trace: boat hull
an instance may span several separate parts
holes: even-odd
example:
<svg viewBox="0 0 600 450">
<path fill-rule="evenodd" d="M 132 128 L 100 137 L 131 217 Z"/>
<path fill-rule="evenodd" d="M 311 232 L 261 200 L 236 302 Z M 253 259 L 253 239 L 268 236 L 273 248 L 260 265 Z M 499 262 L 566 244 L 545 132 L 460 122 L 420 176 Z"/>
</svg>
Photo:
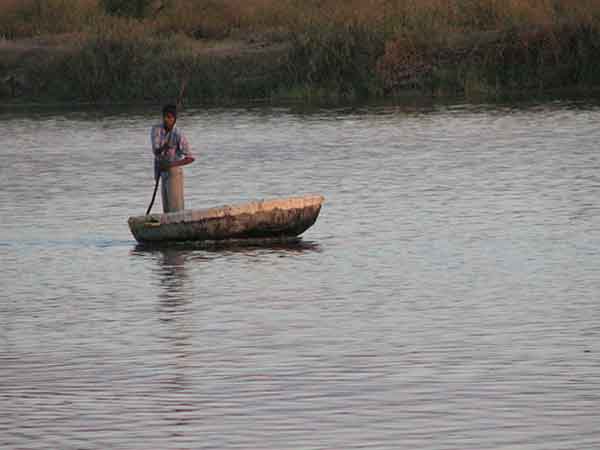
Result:
<svg viewBox="0 0 600 450">
<path fill-rule="evenodd" d="M 230 240 L 236 242 L 247 240 L 254 242 L 285 239 L 297 237 L 315 223 L 324 200 L 320 195 L 293 198 L 259 201 L 236 206 L 226 206 L 201 210 L 187 210 L 171 213 L 132 217 L 128 221 L 129 227 L 136 240 L 141 243 L 189 241 L 198 242 L 222 242 Z"/>
</svg>

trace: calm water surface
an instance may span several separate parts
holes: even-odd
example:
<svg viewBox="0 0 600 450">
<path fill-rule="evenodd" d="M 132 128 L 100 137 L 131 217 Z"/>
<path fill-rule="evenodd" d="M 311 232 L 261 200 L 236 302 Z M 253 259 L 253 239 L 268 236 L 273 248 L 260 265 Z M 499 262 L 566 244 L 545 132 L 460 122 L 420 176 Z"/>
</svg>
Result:
<svg viewBox="0 0 600 450">
<path fill-rule="evenodd" d="M 189 110 L 179 119 L 195 150 L 197 162 L 186 168 L 186 203 L 192 209 L 257 199 L 315 193 L 327 197 L 318 221 L 298 246 L 203 250 L 185 247 L 157 250 L 137 247 L 126 226 L 127 217 L 144 213 L 153 189 L 148 129 L 158 119 L 154 111 L 1 111 L 3 130 L 0 147 L 0 448 L 13 449 L 400 449 L 600 449 L 600 108 L 597 104 L 561 102 L 518 106 L 359 107 L 305 111 L 287 107 Z"/>
</svg>

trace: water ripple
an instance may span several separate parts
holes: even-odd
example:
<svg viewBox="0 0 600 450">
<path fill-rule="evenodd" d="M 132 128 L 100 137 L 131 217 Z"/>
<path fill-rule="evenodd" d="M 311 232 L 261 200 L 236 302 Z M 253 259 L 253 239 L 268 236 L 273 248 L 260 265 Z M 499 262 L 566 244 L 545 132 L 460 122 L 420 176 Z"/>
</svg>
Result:
<svg viewBox="0 0 600 450">
<path fill-rule="evenodd" d="M 318 193 L 327 197 L 320 218 L 300 242 L 291 245 L 260 247 L 139 246 L 130 237 L 126 218 L 143 213 L 153 189 L 147 133 L 157 114 L 147 111 L 13 112 L 4 115 L 0 167 L 4 188 L 0 211 L 0 286 L 0 448 L 245 449 L 500 449 L 551 450 L 596 448 L 600 440 L 600 326 L 598 259 L 600 255 L 599 161 L 598 152 L 600 108 L 591 102 L 555 102 L 529 105 L 486 105 L 368 106 L 327 109 L 260 107 L 187 110 L 180 120 L 199 160 L 185 169 L 187 207 L 200 208 L 263 198 Z M 9 149 L 27 149 L 18 160 Z"/>
</svg>

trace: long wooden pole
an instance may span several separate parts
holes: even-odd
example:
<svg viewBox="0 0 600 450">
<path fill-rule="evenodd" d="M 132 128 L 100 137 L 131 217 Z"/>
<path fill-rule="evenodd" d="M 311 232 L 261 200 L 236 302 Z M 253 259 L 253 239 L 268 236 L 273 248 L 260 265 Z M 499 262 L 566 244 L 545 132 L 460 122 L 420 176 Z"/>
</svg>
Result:
<svg viewBox="0 0 600 450">
<path fill-rule="evenodd" d="M 149 215 L 154 203 L 157 191 L 161 176 L 160 177 L 160 173 L 156 178 L 156 180 L 152 197 L 151 201 L 148 207 L 145 215 Z"/>
</svg>

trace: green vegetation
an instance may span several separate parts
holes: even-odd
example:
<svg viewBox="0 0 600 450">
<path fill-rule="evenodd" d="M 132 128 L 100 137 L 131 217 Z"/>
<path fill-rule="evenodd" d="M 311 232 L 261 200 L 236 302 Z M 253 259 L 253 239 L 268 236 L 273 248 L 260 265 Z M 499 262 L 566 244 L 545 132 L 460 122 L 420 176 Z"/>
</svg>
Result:
<svg viewBox="0 0 600 450">
<path fill-rule="evenodd" d="M 149 10 L 151 5 L 150 0 L 101 0 L 100 5 L 104 11 L 108 14 L 122 16 L 135 17 L 140 19 L 145 17 Z"/>
<path fill-rule="evenodd" d="M 525 92 L 544 92 L 569 88 L 592 90 L 600 85 L 600 0 L 383 0 L 0 0 L 0 98 L 104 102 L 153 101 L 174 98 L 184 85 L 186 101 L 215 101 L 264 98 L 317 98 L 346 99 L 403 95 L 408 92 L 432 95 L 502 96 Z"/>
</svg>

